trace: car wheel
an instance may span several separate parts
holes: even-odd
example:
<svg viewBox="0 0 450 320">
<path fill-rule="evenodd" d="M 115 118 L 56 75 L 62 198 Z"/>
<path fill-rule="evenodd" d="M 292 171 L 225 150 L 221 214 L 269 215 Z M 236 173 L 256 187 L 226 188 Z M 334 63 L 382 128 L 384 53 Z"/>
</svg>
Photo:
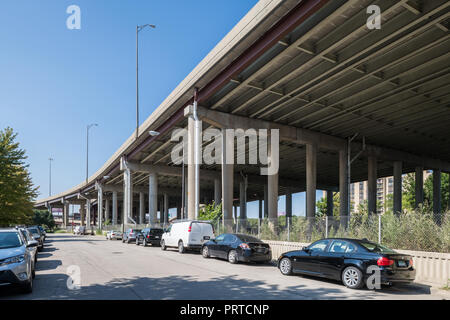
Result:
<svg viewBox="0 0 450 320">
<path fill-rule="evenodd" d="M 28 281 L 25 283 L 20 285 L 20 288 L 23 293 L 32 293 L 33 287 L 33 277 L 30 277 L 29 281 Z"/>
<path fill-rule="evenodd" d="M 185 252 L 185 248 L 182 241 L 179 241 L 178 246 L 178 251 L 179 253 L 183 253 Z"/>
<path fill-rule="evenodd" d="M 143 246 L 146 247 L 147 246 L 147 242 L 145 238 L 143 240 Z"/>
<path fill-rule="evenodd" d="M 167 248 L 166 248 L 164 240 L 162 240 L 161 243 L 161 250 L 165 251 Z"/>
<path fill-rule="evenodd" d="M 137 245 L 139 245 L 139 241 L 137 237 L 135 243 Z"/>
<path fill-rule="evenodd" d="M 280 271 L 283 275 L 291 275 L 292 273 L 292 264 L 290 259 L 286 257 L 280 261 L 279 267 Z"/>
<path fill-rule="evenodd" d="M 130 238 L 128 238 L 126 242 L 127 242 L 128 245 L 130 242 Z"/>
<path fill-rule="evenodd" d="M 123 237 L 122 239 L 122 243 L 125 243 L 125 239 Z"/>
<path fill-rule="evenodd" d="M 236 264 L 238 261 L 237 256 L 237 252 L 234 250 L 230 250 L 230 252 L 228 254 L 228 261 L 233 264 Z"/>
<path fill-rule="evenodd" d="M 202 256 L 205 258 L 210 258 L 209 248 L 206 246 L 205 245 L 202 249 Z"/>
<path fill-rule="evenodd" d="M 350 267 L 345 268 L 343 272 L 342 273 L 342 281 L 345 286 L 352 289 L 358 289 L 362 287 L 363 283 L 363 275 L 361 271 L 357 268 L 352 266 L 348 266 Z"/>
</svg>

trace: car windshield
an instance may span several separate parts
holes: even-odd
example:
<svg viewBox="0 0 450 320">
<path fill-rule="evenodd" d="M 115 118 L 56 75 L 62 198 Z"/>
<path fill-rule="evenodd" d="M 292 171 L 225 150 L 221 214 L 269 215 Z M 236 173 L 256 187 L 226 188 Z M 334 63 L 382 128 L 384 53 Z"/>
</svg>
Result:
<svg viewBox="0 0 450 320">
<path fill-rule="evenodd" d="M 361 241 L 360 244 L 361 245 L 366 249 L 371 252 L 384 253 L 396 253 L 395 251 L 379 244 L 367 241 Z"/>
<path fill-rule="evenodd" d="M 29 228 L 28 230 L 34 235 L 39 235 L 40 234 L 37 228 Z"/>
<path fill-rule="evenodd" d="M 4 249 L 18 247 L 22 246 L 22 241 L 19 234 L 16 232 L 0 232 L 0 249 Z"/>
<path fill-rule="evenodd" d="M 263 242 L 259 239 L 251 236 L 245 235 L 238 235 L 238 238 L 243 242 L 253 242 L 260 243 Z"/>
</svg>

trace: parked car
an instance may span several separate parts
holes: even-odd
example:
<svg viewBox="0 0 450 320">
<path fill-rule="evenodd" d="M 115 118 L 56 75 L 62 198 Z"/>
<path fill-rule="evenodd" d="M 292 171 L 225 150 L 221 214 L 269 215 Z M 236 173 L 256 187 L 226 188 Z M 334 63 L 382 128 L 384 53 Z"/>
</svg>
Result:
<svg viewBox="0 0 450 320">
<path fill-rule="evenodd" d="M 14 284 L 20 286 L 23 292 L 27 293 L 31 293 L 33 288 L 33 260 L 32 251 L 28 250 L 30 247 L 34 247 L 38 244 L 36 242 L 28 244 L 20 231 L 14 228 L 15 229 L 0 229 L 0 284 Z"/>
<path fill-rule="evenodd" d="M 18 229 L 22 234 L 22 235 L 26 241 L 29 246 L 28 245 L 29 252 L 30 250 L 32 254 L 34 259 L 33 264 L 33 268 L 38 260 L 37 246 L 38 248 L 38 241 L 35 240 L 31 232 L 26 228 L 18 228 Z M 33 269 L 33 277 L 34 275 L 34 268 Z"/>
<path fill-rule="evenodd" d="M 77 235 L 85 235 L 87 234 L 87 230 L 85 226 L 76 226 L 74 229 L 73 233 Z"/>
<path fill-rule="evenodd" d="M 225 259 L 234 264 L 240 261 L 245 262 L 268 263 L 272 258 L 272 254 L 270 246 L 257 238 L 243 234 L 232 234 L 228 233 L 226 234 L 222 234 L 213 239 L 210 240 L 203 244 L 202 250 L 202 254 L 204 258 L 216 257 Z"/>
<path fill-rule="evenodd" d="M 414 281 L 416 272 L 413 266 L 413 261 L 410 255 L 402 254 L 376 243 L 364 239 L 360 240 L 356 239 L 335 238 L 333 239 L 325 239 L 319 240 L 302 249 L 283 253 L 278 260 L 278 267 L 283 275 L 288 275 L 295 273 L 299 273 L 309 275 L 322 277 L 342 281 L 344 285 L 350 288 L 355 289 L 363 287 L 369 276 L 374 273 L 367 269 L 372 266 L 378 267 L 380 271 L 380 284 L 391 285 L 395 283 L 409 283 Z"/>
<path fill-rule="evenodd" d="M 114 240 L 121 239 L 122 239 L 122 233 L 120 231 L 116 231 L 112 230 L 106 233 L 106 239 L 109 240 L 116 239 Z"/>
<path fill-rule="evenodd" d="M 44 239 L 45 242 L 46 237 L 46 233 L 45 229 L 41 226 L 38 226 L 39 229 L 43 235 Z"/>
<path fill-rule="evenodd" d="M 161 241 L 161 238 L 164 232 L 164 230 L 160 228 L 146 228 L 137 234 L 136 239 L 136 245 L 142 244 L 146 247 L 149 243 L 153 246 L 158 245 L 160 245 Z"/>
<path fill-rule="evenodd" d="M 122 241 L 123 243 L 125 242 L 129 243 L 136 240 L 136 235 L 142 230 L 140 229 L 134 229 L 130 228 L 123 233 L 122 237 Z"/>
<path fill-rule="evenodd" d="M 179 253 L 183 253 L 187 250 L 198 250 L 200 251 L 204 243 L 214 238 L 214 230 L 212 224 L 206 221 L 187 220 L 185 221 L 173 222 L 162 236 L 161 245 L 161 249 L 165 250 L 170 247 L 178 248 Z"/>
<path fill-rule="evenodd" d="M 27 228 L 31 233 L 33 236 L 34 240 L 38 241 L 38 246 L 37 250 L 40 251 L 42 251 L 44 246 L 44 237 L 40 230 L 37 226 L 31 226 Z"/>
</svg>

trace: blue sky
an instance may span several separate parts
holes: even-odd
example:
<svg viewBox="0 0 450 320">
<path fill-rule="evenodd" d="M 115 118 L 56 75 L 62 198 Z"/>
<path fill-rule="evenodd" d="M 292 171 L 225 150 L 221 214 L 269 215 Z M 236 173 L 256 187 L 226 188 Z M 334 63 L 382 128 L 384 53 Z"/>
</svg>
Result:
<svg viewBox="0 0 450 320">
<path fill-rule="evenodd" d="M 133 132 L 135 125 L 135 32 L 136 24 L 155 24 L 157 29 L 144 29 L 140 34 L 140 117 L 142 122 L 250 9 L 258 1 L 250 0 L 215 1 L 211 0 L 181 1 L 99 0 L 50 0 L 34 1 L 17 0 L 0 2 L 0 128 L 11 127 L 19 133 L 18 140 L 27 152 L 33 182 L 40 187 L 40 197 L 48 197 L 48 158 L 53 156 L 52 171 L 52 194 L 61 192 L 83 181 L 85 177 L 86 124 L 97 122 L 99 126 L 91 129 L 89 174 L 94 173 Z M 67 7 L 74 4 L 81 8 L 81 30 L 70 30 L 66 28 Z M 295 195 L 294 200 L 294 214 L 304 211 L 303 195 Z M 250 217 L 257 211 L 257 203 L 249 205 Z M 284 196 L 280 201 L 280 211 L 284 211 Z"/>
</svg>

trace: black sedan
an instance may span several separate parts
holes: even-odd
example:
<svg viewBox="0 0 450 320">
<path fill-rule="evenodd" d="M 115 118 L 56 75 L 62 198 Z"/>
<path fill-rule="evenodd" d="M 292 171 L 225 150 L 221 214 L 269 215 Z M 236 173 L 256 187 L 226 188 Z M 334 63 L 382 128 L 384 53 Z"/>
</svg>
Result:
<svg viewBox="0 0 450 320">
<path fill-rule="evenodd" d="M 254 237 L 242 234 L 228 234 L 222 234 L 211 240 L 203 244 L 201 252 L 204 258 L 215 257 L 226 259 L 233 264 L 240 262 L 238 261 L 247 262 L 266 263 L 272 260 L 272 253 L 269 245 Z"/>
<path fill-rule="evenodd" d="M 161 237 L 164 232 L 164 230 L 160 228 L 146 228 L 141 231 L 141 232 L 137 233 L 136 238 L 136 245 L 143 244 L 143 246 L 148 246 L 146 245 L 150 244 L 153 246 L 158 245 L 156 246 L 160 246 Z"/>
<path fill-rule="evenodd" d="M 379 244 L 374 243 L 364 239 L 363 240 L 339 238 L 325 239 L 319 240 L 300 250 L 292 251 L 284 253 L 278 258 L 278 267 L 283 275 L 288 275 L 295 273 L 316 276 L 342 281 L 345 286 L 355 289 L 360 288 L 370 281 L 372 285 L 376 280 L 370 275 L 380 276 L 378 280 L 379 284 L 391 285 L 395 283 L 409 283 L 414 281 L 416 272 L 413 266 L 413 261 L 411 255 L 400 254 Z"/>
</svg>

